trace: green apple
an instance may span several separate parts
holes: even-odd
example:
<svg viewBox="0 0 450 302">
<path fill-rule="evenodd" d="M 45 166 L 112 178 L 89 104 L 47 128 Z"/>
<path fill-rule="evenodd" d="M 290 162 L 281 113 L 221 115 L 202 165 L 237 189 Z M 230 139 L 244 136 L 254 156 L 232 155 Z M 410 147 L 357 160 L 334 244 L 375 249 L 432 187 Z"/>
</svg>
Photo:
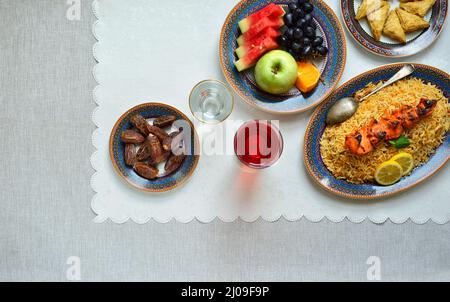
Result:
<svg viewBox="0 0 450 302">
<path fill-rule="evenodd" d="M 258 62 L 255 68 L 255 75 L 257 84 L 262 90 L 271 94 L 282 94 L 288 92 L 296 83 L 298 70 L 297 63 L 293 56 L 287 52 L 280 50 L 273 50 L 262 57 Z"/>
</svg>

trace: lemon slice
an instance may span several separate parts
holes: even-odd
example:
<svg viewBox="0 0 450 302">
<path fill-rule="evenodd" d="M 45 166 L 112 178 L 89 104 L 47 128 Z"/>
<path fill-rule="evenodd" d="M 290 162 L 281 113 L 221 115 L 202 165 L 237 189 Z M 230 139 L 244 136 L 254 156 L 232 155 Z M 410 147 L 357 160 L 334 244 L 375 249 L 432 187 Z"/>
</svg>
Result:
<svg viewBox="0 0 450 302">
<path fill-rule="evenodd" d="M 414 160 L 412 155 L 408 153 L 404 152 L 402 152 L 393 157 L 391 160 L 397 162 L 402 167 L 403 171 L 403 175 L 405 175 L 409 174 L 412 170 L 414 166 Z"/>
<path fill-rule="evenodd" d="M 390 160 L 379 165 L 375 173 L 375 179 L 380 185 L 384 185 L 386 186 L 391 185 L 399 181 L 401 178 L 403 174 L 403 170 L 401 165 L 395 161 L 391 160 Z"/>
</svg>

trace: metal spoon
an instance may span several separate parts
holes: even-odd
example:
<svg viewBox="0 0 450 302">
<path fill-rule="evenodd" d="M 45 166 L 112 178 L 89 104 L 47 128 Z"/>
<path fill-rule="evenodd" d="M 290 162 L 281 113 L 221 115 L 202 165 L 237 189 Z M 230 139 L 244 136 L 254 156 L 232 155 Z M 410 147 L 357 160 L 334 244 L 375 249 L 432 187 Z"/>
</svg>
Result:
<svg viewBox="0 0 450 302">
<path fill-rule="evenodd" d="M 327 125 L 332 125 L 343 122 L 353 116 L 356 112 L 358 108 L 358 102 L 352 97 L 347 97 L 339 100 L 329 109 L 326 120 Z M 407 64 L 400 69 L 396 74 L 382 85 L 374 90 L 370 93 L 359 100 L 360 103 L 367 98 L 373 95 L 379 91 L 401 79 L 406 77 L 413 73 L 415 68 L 412 64 Z"/>
</svg>

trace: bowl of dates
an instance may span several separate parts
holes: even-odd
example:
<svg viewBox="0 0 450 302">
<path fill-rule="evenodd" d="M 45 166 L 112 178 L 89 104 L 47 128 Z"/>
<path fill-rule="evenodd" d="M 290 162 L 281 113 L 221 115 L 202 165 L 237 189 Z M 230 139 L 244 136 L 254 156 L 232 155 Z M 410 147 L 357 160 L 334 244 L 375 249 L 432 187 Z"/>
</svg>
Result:
<svg viewBox="0 0 450 302">
<path fill-rule="evenodd" d="M 187 181 L 196 168 L 199 158 L 199 143 L 197 134 L 193 125 L 186 115 L 175 108 L 161 103 L 144 103 L 129 110 L 120 117 L 113 128 L 110 138 L 110 155 L 114 168 L 121 178 L 134 187 L 149 192 L 164 192 L 175 188 Z"/>
</svg>

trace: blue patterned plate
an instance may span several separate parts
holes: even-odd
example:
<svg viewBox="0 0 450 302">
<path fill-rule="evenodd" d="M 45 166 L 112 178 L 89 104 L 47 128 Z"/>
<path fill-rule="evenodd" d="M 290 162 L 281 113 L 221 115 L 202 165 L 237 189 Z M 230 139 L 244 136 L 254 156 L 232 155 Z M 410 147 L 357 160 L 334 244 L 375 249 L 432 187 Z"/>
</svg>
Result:
<svg viewBox="0 0 450 302">
<path fill-rule="evenodd" d="M 227 81 L 244 101 L 257 108 L 272 113 L 283 114 L 303 112 L 317 105 L 329 96 L 339 81 L 343 72 L 346 60 L 346 46 L 345 35 L 337 17 L 330 7 L 321 0 L 310 0 L 314 7 L 313 17 L 321 36 L 324 37 L 325 44 L 329 49 L 328 56 L 313 62 L 321 69 L 322 80 L 314 91 L 306 95 L 302 95 L 298 89 L 294 88 L 287 94 L 279 96 L 269 94 L 262 91 L 258 88 L 254 80 L 253 69 L 239 73 L 233 64 L 237 59 L 235 52 L 237 45 L 237 39 L 240 34 L 238 24 L 240 20 L 272 3 L 286 5 L 297 0 L 242 0 L 229 14 L 223 26 L 219 44 L 220 62 L 222 70 Z"/>
<path fill-rule="evenodd" d="M 116 171 L 123 179 L 131 185 L 139 189 L 150 192 L 164 192 L 173 189 L 188 180 L 194 171 L 199 160 L 199 155 L 195 155 L 199 144 L 198 137 L 193 125 L 186 115 L 175 108 L 165 104 L 157 103 L 145 103 L 132 108 L 121 116 L 113 128 L 111 134 L 109 147 L 111 160 Z M 152 180 L 146 180 L 135 173 L 133 169 L 125 164 L 124 155 L 125 144 L 121 142 L 121 135 L 124 130 L 132 128 L 130 118 L 136 114 L 140 114 L 147 119 L 155 118 L 164 115 L 172 115 L 176 116 L 178 121 L 183 121 L 183 124 L 179 124 L 186 132 L 186 128 L 191 128 L 191 142 L 189 145 L 191 151 L 184 161 L 179 169 L 173 173 L 163 177 Z"/>
<path fill-rule="evenodd" d="M 405 63 L 397 63 L 383 66 L 359 75 L 341 86 L 323 103 L 315 110 L 306 130 L 304 142 L 304 156 L 305 164 L 312 178 L 322 187 L 336 194 L 355 199 L 371 199 L 389 196 L 406 190 L 424 181 L 439 171 L 447 163 L 450 158 L 450 137 L 448 133 L 444 142 L 441 146 L 437 148 L 436 153 L 431 157 L 427 163 L 415 169 L 412 174 L 404 178 L 399 182 L 390 186 L 380 186 L 373 184 L 353 184 L 344 180 L 336 179 L 326 167 L 321 157 L 320 148 L 320 142 L 326 126 L 326 115 L 330 107 L 338 100 L 344 97 L 353 96 L 355 92 L 363 88 L 370 82 L 377 82 L 381 80 L 387 80 L 395 74 Z M 438 69 L 426 65 L 414 64 L 416 69 L 412 76 L 422 79 L 435 85 L 444 92 L 445 96 L 449 99 L 450 83 L 450 78 L 448 74 Z"/>
</svg>

